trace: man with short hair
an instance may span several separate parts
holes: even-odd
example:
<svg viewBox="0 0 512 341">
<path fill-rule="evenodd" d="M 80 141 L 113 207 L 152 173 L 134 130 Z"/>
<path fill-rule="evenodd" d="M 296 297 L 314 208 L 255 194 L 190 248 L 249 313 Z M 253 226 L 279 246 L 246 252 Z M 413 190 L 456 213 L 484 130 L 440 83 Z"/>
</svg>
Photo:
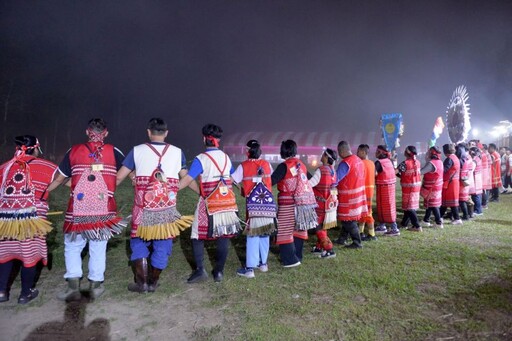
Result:
<svg viewBox="0 0 512 341">
<path fill-rule="evenodd" d="M 52 191 L 71 177 L 71 194 L 65 216 L 64 227 L 64 249 L 66 272 L 64 276 L 68 284 L 66 290 L 58 294 L 57 298 L 61 300 L 75 300 L 80 299 L 80 281 L 83 274 L 81 252 L 88 243 L 89 249 L 88 278 L 90 282 L 89 290 L 92 298 L 98 298 L 105 290 L 103 284 L 106 265 L 106 249 L 108 240 L 114 235 L 120 233 L 125 226 L 117 215 L 117 209 L 114 194 L 116 187 L 116 172 L 120 168 L 124 156 L 120 150 L 110 144 L 105 144 L 104 140 L 108 135 L 107 125 L 103 119 L 97 118 L 90 120 L 85 132 L 88 137 L 88 142 L 75 145 L 66 153 L 58 168 L 59 172 L 56 178 L 48 187 L 47 192 Z"/>
<path fill-rule="evenodd" d="M 205 124 L 202 129 L 203 141 L 206 151 L 196 156 L 193 161 L 188 174 L 180 180 L 179 188 L 187 187 L 196 178 L 200 180 L 201 191 L 191 230 L 192 245 L 196 268 L 186 282 L 190 284 L 205 281 L 209 277 L 204 266 L 204 241 L 209 240 L 215 240 L 217 245 L 215 265 L 211 273 L 215 282 L 222 282 L 223 274 L 229 248 L 229 239 L 241 230 L 240 220 L 237 215 L 238 209 L 232 188 L 230 175 L 234 173 L 234 169 L 228 155 L 219 149 L 221 139 L 223 135 L 223 128 L 214 124 Z"/>
<path fill-rule="evenodd" d="M 491 183 L 492 187 L 491 192 L 491 197 L 488 202 L 499 202 L 499 190 L 502 185 L 501 176 L 501 159 L 500 155 L 497 151 L 497 147 L 494 143 L 490 143 L 488 149 L 489 153 L 491 157 Z"/>
<path fill-rule="evenodd" d="M 130 247 L 132 251 L 130 259 L 134 270 L 135 282 L 128 285 L 128 291 L 141 293 L 154 292 L 157 287 L 161 272 L 167 267 L 172 250 L 173 239 L 179 235 L 182 230 L 190 226 L 193 220 L 193 216 L 181 216 L 176 207 L 176 203 L 179 179 L 187 175 L 186 160 L 182 150 L 165 142 L 168 132 L 167 125 L 162 118 L 152 118 L 148 123 L 147 132 L 150 142 L 135 146 L 123 161 L 123 165 L 117 174 L 117 184 L 121 183 L 130 173 L 135 172 L 133 179 L 135 184 L 135 192 L 132 216 Z M 191 182 L 190 187 L 198 193 L 199 192 L 196 182 Z"/>
<path fill-rule="evenodd" d="M 365 191 L 365 169 L 361 159 L 357 156 L 352 154 L 349 143 L 345 141 L 341 141 L 338 145 L 338 152 L 342 160 L 337 168 L 338 190 L 338 219 L 342 224 L 340 237 L 334 242 L 341 245 L 345 245 L 349 235 L 353 242 L 345 247 L 355 249 L 362 248 L 361 239 L 357 223 L 360 219 L 368 214 L 367 202 Z"/>
<path fill-rule="evenodd" d="M 362 161 L 365 168 L 365 191 L 368 211 L 366 216 L 361 218 L 358 223 L 362 241 L 370 241 L 377 240 L 376 234 L 375 223 L 372 213 L 372 209 L 375 186 L 375 177 L 376 173 L 375 168 L 375 164 L 368 158 L 369 148 L 368 144 L 360 144 L 357 150 L 357 155 Z M 382 233 L 386 233 L 386 228 L 384 227 Z"/>
</svg>

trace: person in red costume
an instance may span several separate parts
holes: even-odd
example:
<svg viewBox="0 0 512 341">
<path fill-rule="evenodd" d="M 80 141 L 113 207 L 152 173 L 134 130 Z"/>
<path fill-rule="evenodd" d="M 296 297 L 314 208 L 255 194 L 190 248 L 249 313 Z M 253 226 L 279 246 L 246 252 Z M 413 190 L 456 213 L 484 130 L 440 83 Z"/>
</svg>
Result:
<svg viewBox="0 0 512 341">
<path fill-rule="evenodd" d="M 420 161 L 416 159 L 417 151 L 415 146 L 407 146 L 404 152 L 405 160 L 398 165 L 397 170 L 397 175 L 400 179 L 402 191 L 402 208 L 404 212 L 403 218 L 401 223 L 401 227 L 407 228 L 409 221 L 412 223 L 412 227 L 408 229 L 408 231 L 421 232 L 422 228 L 419 223 L 416 211 L 419 207 L 419 201 L 421 185 Z"/>
<path fill-rule="evenodd" d="M 280 156 L 285 161 L 278 165 L 271 176 L 273 186 L 277 184 L 278 194 L 278 231 L 275 244 L 279 245 L 280 252 L 280 256 L 283 266 L 288 268 L 301 265 L 303 254 L 303 248 L 304 240 L 308 240 L 308 235 L 307 230 L 317 227 L 317 216 L 315 211 L 316 201 L 311 187 L 307 179 L 307 170 L 304 164 L 297 156 L 297 145 L 295 141 L 291 140 L 281 142 Z"/>
<path fill-rule="evenodd" d="M 491 188 L 492 186 L 491 193 L 491 197 L 488 202 L 499 202 L 499 197 L 500 189 L 502 185 L 501 172 L 501 158 L 494 143 L 490 143 L 488 148 L 490 156 L 491 162 Z"/>
<path fill-rule="evenodd" d="M 382 145 L 378 145 L 376 152 L 375 168 L 377 173 L 375 182 L 376 184 L 376 198 L 378 218 L 381 224 L 390 223 L 390 228 L 384 234 L 384 236 L 399 236 L 400 234 L 396 221 L 396 196 L 395 192 L 396 188 L 396 174 L 391 157 L 391 153 Z"/>
<path fill-rule="evenodd" d="M 435 228 L 443 228 L 443 222 L 440 213 L 440 209 L 442 198 L 443 176 L 443 163 L 441 160 L 441 151 L 436 145 L 428 149 L 426 156 L 426 163 L 421 170 L 421 174 L 424 175 L 420 192 L 420 196 L 424 199 L 425 214 L 423 220 L 423 226 L 428 227 L 432 226 L 429 220 L 431 215 L 434 214 L 435 220 Z"/>
<path fill-rule="evenodd" d="M 322 154 L 321 159 L 322 165 L 318 167 L 314 174 L 309 180 L 310 184 L 313 188 L 318 205 L 316 209 L 318 217 L 318 225 L 316 229 L 317 242 L 312 251 L 313 254 L 319 254 L 321 258 L 334 258 L 336 254 L 333 249 L 333 244 L 327 234 L 327 230 L 337 225 L 336 216 L 337 205 L 336 174 L 334 168 L 334 164 L 337 158 L 337 154 L 334 150 L 327 148 Z"/>
<path fill-rule="evenodd" d="M 360 144 L 357 150 L 357 155 L 362 161 L 365 168 L 365 191 L 368 211 L 366 216 L 362 217 L 358 222 L 360 232 L 362 241 L 372 241 L 377 240 L 376 234 L 375 223 L 372 212 L 372 208 L 375 188 L 375 163 L 369 159 L 368 155 L 370 147 L 366 144 Z M 386 228 L 382 226 L 381 234 L 386 233 Z"/>
<path fill-rule="evenodd" d="M 441 218 L 443 217 L 449 207 L 451 210 L 452 225 L 461 225 L 462 221 L 460 218 L 459 213 L 460 169 L 460 160 L 455 154 L 455 146 L 452 144 L 445 144 L 443 147 L 443 151 L 446 157 L 443 163 L 443 178 L 442 201 L 442 205 L 440 209 Z"/>
<path fill-rule="evenodd" d="M 337 168 L 337 174 L 338 182 L 337 186 L 338 192 L 338 213 L 337 211 L 338 220 L 341 221 L 341 232 L 339 237 L 335 242 L 336 244 L 343 245 L 347 248 L 356 249 L 362 248 L 361 239 L 357 222 L 368 214 L 368 210 L 365 189 L 365 169 L 362 160 L 356 155 L 352 155 L 350 144 L 345 141 L 340 141 L 338 145 L 338 152 L 342 160 Z M 353 239 L 351 244 L 345 245 L 349 236 Z"/>
<path fill-rule="evenodd" d="M 114 196 L 116 188 L 116 175 L 122 164 L 124 157 L 123 153 L 113 145 L 103 142 L 108 135 L 106 122 L 99 118 L 89 120 L 85 133 L 88 138 L 87 142 L 74 145 L 68 151 L 59 165 L 57 177 L 50 185 L 47 190 L 49 192 L 71 179 L 71 194 L 65 216 L 64 227 L 64 250 L 66 269 L 64 276 L 69 286 L 56 297 L 61 300 L 75 300 L 80 299 L 80 281 L 83 273 L 81 253 L 85 246 L 89 244 L 88 278 L 90 282 L 89 289 L 92 298 L 97 298 L 103 294 L 105 290 L 103 284 L 106 265 L 106 249 L 108 240 L 115 235 L 121 233 L 126 224 L 117 215 L 117 208 Z"/>
<path fill-rule="evenodd" d="M 36 265 L 40 262 L 47 265 L 47 252 L 46 235 L 51 229 L 50 223 L 46 219 L 48 208 L 46 201 L 48 195 L 43 192 L 53 179 L 56 171 L 57 165 L 38 157 L 42 154 L 37 138 L 31 135 L 15 137 L 16 149 L 14 158 L 0 166 L 0 181 L 1 185 L 0 200 L 0 302 L 5 302 L 9 300 L 9 291 L 8 284 L 14 260 L 22 261 L 21 274 L 21 292 L 18 299 L 18 304 L 25 304 L 36 298 L 39 292 L 35 287 L 35 279 L 37 275 Z M 25 218 L 20 218 L 20 214 L 24 214 Z M 14 229 L 18 232 L 13 235 Z"/>
</svg>

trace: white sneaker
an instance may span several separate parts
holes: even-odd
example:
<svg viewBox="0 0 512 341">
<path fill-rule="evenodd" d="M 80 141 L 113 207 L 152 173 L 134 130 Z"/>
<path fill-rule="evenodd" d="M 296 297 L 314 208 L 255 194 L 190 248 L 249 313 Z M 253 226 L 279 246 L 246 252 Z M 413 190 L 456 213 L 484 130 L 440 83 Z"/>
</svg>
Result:
<svg viewBox="0 0 512 341">
<path fill-rule="evenodd" d="M 434 228 L 440 229 L 443 229 L 444 227 L 445 226 L 441 223 L 442 224 L 436 224 L 435 223 Z"/>
<path fill-rule="evenodd" d="M 411 227 L 407 229 L 407 231 L 416 232 L 422 232 L 422 227 L 420 226 L 418 227 Z"/>
<path fill-rule="evenodd" d="M 296 267 L 302 264 L 301 263 L 300 261 L 297 262 L 293 264 L 285 265 L 283 265 L 283 267 L 288 268 Z"/>
<path fill-rule="evenodd" d="M 463 223 L 461 219 L 457 219 L 459 220 L 454 220 L 450 223 L 453 225 L 462 225 Z"/>
<path fill-rule="evenodd" d="M 258 267 L 259 271 L 264 272 L 268 272 L 268 265 L 266 264 L 260 264 Z"/>
<path fill-rule="evenodd" d="M 432 224 L 429 222 L 422 221 L 421 224 L 423 227 L 432 227 Z"/>
<path fill-rule="evenodd" d="M 237 275 L 248 278 L 255 278 L 254 271 L 252 268 L 242 268 L 237 270 Z"/>
</svg>

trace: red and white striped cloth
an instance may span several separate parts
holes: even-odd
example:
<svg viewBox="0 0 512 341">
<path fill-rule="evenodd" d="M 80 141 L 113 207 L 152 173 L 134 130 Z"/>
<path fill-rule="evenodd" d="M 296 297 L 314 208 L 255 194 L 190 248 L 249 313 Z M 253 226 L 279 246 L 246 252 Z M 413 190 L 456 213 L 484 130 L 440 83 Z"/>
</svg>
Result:
<svg viewBox="0 0 512 341">
<path fill-rule="evenodd" d="M 396 201 L 395 192 L 396 184 L 388 184 L 386 185 L 376 185 L 376 193 L 378 220 L 381 223 L 392 223 L 396 222 Z"/>
</svg>

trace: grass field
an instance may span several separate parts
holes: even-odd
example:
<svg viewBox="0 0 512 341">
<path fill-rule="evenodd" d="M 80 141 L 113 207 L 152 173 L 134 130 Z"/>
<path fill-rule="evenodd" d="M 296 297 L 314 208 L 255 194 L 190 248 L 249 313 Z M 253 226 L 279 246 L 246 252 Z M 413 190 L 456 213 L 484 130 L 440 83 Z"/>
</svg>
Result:
<svg viewBox="0 0 512 341">
<path fill-rule="evenodd" d="M 257 272 L 255 279 L 238 278 L 235 273 L 245 254 L 244 237 L 233 238 L 223 283 L 217 284 L 211 279 L 204 283 L 189 285 L 185 282 L 191 270 L 190 260 L 192 256 L 189 230 L 175 241 L 169 268 L 162 275 L 161 286 L 156 293 L 149 295 L 131 294 L 125 288 L 133 277 L 128 262 L 128 234 L 110 241 L 105 284 L 108 290 L 103 297 L 89 304 L 80 329 L 94 317 L 101 316 L 111 328 L 94 339 L 159 340 L 362 340 L 512 340 L 512 196 L 502 195 L 500 203 L 491 203 L 484 216 L 462 226 L 445 225 L 444 230 L 424 229 L 423 234 L 403 231 L 400 237 L 381 237 L 378 241 L 365 243 L 363 250 L 347 250 L 336 246 L 337 258 L 320 259 L 308 254 L 317 237 L 311 236 L 305 249 L 305 258 L 301 267 L 286 269 L 280 267 L 276 248 L 272 246 L 268 273 Z M 54 310 L 59 317 L 64 307 L 57 302 L 54 294 L 64 287 L 63 235 L 60 229 L 63 215 L 54 215 L 52 220 L 57 228 L 48 239 L 51 256 L 51 268 L 43 270 L 38 286 L 42 292 L 42 296 L 27 307 L 18 307 L 12 299 L 1 308 L 0 317 L 10 316 L 9 323 L 39 311 Z M 117 192 L 118 203 L 122 216 L 131 213 L 132 188 L 126 181 Z M 182 214 L 193 214 L 197 197 L 186 189 L 180 196 L 179 208 Z M 37 326 L 52 326 L 47 323 L 24 323 L 11 339 L 24 339 L 29 332 L 37 334 Z M 66 189 L 59 189 L 51 199 L 52 211 L 64 210 L 67 198 Z M 55 319 L 55 316 L 33 318 L 40 322 Z M 332 239 L 340 232 L 334 229 L 329 232 Z M 213 245 L 209 245 L 209 255 L 213 257 Z M 19 289 L 18 280 L 13 287 L 13 293 Z M 211 263 L 207 261 L 207 268 L 211 271 Z M 80 311 L 85 315 L 84 306 Z"/>
</svg>

